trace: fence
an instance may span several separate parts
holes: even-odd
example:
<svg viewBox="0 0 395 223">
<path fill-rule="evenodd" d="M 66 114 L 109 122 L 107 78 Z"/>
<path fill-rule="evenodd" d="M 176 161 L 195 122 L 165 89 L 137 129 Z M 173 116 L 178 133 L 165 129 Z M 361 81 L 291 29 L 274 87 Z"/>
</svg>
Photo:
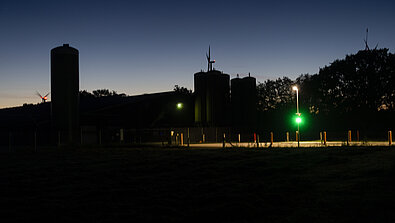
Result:
<svg viewBox="0 0 395 223">
<path fill-rule="evenodd" d="M 205 143 L 221 143 L 225 142 L 230 143 L 259 143 L 272 144 L 275 142 L 293 142 L 297 141 L 296 132 L 272 132 L 246 133 L 239 133 L 229 128 L 217 128 L 213 127 L 207 128 L 195 127 L 187 128 L 168 128 L 146 129 L 134 129 L 112 128 L 100 129 L 94 126 L 83 126 L 81 129 L 78 144 L 85 145 L 114 146 L 123 145 L 137 145 L 147 143 L 156 143 L 160 145 L 183 145 Z M 53 133 L 47 130 L 29 130 L 7 131 L 0 131 L 0 147 L 11 150 L 18 147 L 30 147 L 37 150 L 37 147 L 54 146 L 64 145 L 67 141 L 67 135 L 61 132 Z M 388 145 L 392 145 L 392 131 L 368 132 L 362 132 L 358 130 L 350 130 L 341 132 L 317 132 L 316 136 L 305 139 L 302 131 L 299 135 L 301 141 L 313 141 L 320 142 L 324 145 L 328 142 L 338 141 L 343 145 L 359 145 L 368 144 L 368 142 L 387 142 Z"/>
</svg>

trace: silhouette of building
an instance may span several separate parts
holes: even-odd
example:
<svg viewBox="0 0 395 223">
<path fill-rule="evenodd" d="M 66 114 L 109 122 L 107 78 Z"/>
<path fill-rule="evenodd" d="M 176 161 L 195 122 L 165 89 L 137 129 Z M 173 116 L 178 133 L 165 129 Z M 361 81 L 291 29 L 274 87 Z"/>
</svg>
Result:
<svg viewBox="0 0 395 223">
<path fill-rule="evenodd" d="M 0 145 L 47 145 L 64 144 L 68 145 L 79 144 L 101 144 L 146 142 L 176 140 L 184 136 L 184 142 L 191 140 L 193 142 L 217 142 L 222 141 L 222 136 L 230 137 L 231 132 L 244 133 L 250 133 L 256 129 L 256 81 L 254 77 L 235 78 L 230 82 L 230 76 L 212 68 L 215 61 L 211 59 L 210 50 L 207 55 L 208 68 L 207 72 L 202 71 L 194 74 L 194 93 L 174 91 L 133 96 L 115 95 L 98 97 L 91 94 L 79 94 L 79 51 L 67 44 L 51 49 L 51 102 L 0 110 Z M 53 137 L 46 137 L 51 133 Z"/>
<path fill-rule="evenodd" d="M 230 114 L 229 110 L 230 106 L 230 88 L 229 84 L 230 76 L 219 71 L 215 70 L 210 70 L 207 72 L 199 72 L 194 74 L 194 83 L 195 105 L 195 123 L 200 126 L 225 126 L 229 124 L 229 120 Z"/>
<path fill-rule="evenodd" d="M 231 96 L 232 126 L 236 129 L 243 132 L 254 131 L 256 127 L 256 100 L 257 96 L 256 89 L 256 79 L 250 76 L 242 78 L 237 77 L 231 80 Z"/>
<path fill-rule="evenodd" d="M 75 144 L 79 142 L 79 66 L 79 51 L 76 49 L 71 47 L 67 44 L 51 49 L 51 116 L 53 128 L 57 136 L 61 138 L 59 142 L 69 144 Z"/>
</svg>

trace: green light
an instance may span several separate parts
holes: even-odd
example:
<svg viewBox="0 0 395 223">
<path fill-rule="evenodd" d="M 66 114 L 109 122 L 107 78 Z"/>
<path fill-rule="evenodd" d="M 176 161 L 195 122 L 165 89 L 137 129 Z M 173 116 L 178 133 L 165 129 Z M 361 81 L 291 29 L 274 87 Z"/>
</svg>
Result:
<svg viewBox="0 0 395 223">
<path fill-rule="evenodd" d="M 177 103 L 177 109 L 180 110 L 183 108 L 183 103 Z"/>
<path fill-rule="evenodd" d="M 296 120 L 297 123 L 301 123 L 302 120 L 301 117 L 297 117 Z"/>
</svg>

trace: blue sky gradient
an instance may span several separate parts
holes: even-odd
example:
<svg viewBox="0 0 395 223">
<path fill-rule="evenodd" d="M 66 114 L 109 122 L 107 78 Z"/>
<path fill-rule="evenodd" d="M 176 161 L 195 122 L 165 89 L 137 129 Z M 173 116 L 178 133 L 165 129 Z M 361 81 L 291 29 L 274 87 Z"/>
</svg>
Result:
<svg viewBox="0 0 395 223">
<path fill-rule="evenodd" d="M 378 43 L 380 47 L 389 48 L 392 53 L 395 47 L 395 2 L 386 0 L 368 1 L 191 1 L 124 1 L 120 0 L 104 1 L 42 1 L 2 0 L 0 4 L 0 107 L 18 106 L 24 103 L 38 103 L 42 100 L 34 94 L 38 91 L 45 95 L 50 89 L 50 50 L 64 43 L 68 43 L 80 51 L 80 88 L 90 91 L 101 88 L 105 88 L 132 95 L 173 90 L 175 84 L 193 89 L 193 74 L 207 67 L 205 54 L 211 44 L 212 57 L 216 60 L 214 67 L 234 77 L 238 74 L 246 75 L 250 72 L 259 82 L 285 76 L 294 79 L 301 74 L 318 72 L 320 67 L 364 48 L 365 30 L 369 27 L 369 43 L 372 48 Z"/>
</svg>

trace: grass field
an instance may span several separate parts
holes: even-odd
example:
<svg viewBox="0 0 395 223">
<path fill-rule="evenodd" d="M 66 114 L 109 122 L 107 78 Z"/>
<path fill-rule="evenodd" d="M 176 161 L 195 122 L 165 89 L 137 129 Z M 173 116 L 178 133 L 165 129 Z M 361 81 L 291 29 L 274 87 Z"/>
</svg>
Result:
<svg viewBox="0 0 395 223">
<path fill-rule="evenodd" d="M 85 222 L 119 222 L 125 220 L 137 222 L 306 222 L 395 222 L 395 149 L 352 147 L 348 148 L 272 149 L 259 150 L 235 149 L 200 149 L 156 148 L 42 149 L 35 153 L 31 151 L 1 151 L 0 156 L 0 206 L 1 222 L 24 222 L 41 221 L 64 222 L 78 221 Z"/>
</svg>

